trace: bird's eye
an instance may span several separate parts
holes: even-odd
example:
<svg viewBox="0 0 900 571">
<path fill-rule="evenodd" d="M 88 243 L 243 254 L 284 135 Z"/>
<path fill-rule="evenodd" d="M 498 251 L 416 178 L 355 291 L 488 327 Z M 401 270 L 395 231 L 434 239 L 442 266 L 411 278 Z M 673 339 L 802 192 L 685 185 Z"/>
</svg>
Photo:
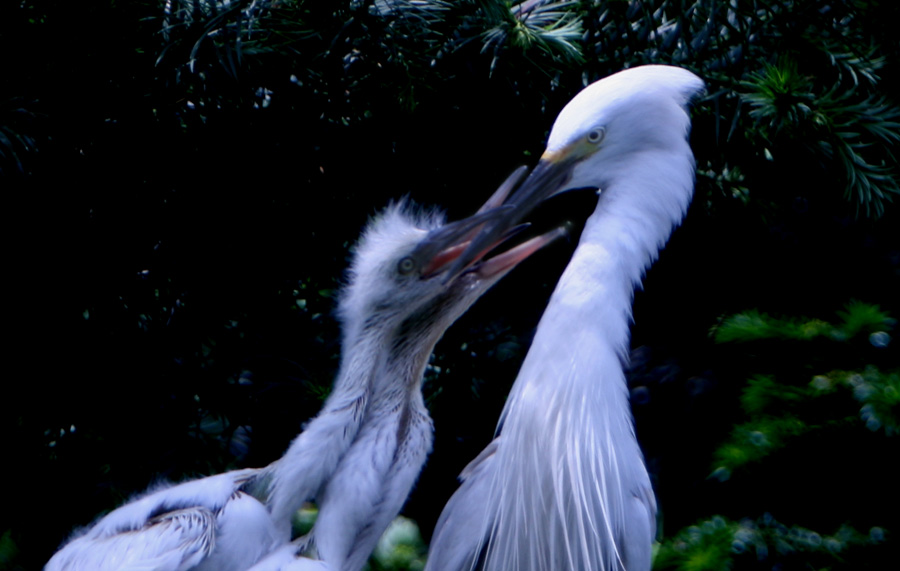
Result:
<svg viewBox="0 0 900 571">
<path fill-rule="evenodd" d="M 594 144 L 598 144 L 604 139 L 605 135 L 605 129 L 602 127 L 598 127 L 593 129 L 588 133 L 587 138 L 588 142 Z"/>
<path fill-rule="evenodd" d="M 410 257 L 403 257 L 398 263 L 398 272 L 403 275 L 407 275 L 413 271 L 415 267 L 415 261 Z"/>
</svg>

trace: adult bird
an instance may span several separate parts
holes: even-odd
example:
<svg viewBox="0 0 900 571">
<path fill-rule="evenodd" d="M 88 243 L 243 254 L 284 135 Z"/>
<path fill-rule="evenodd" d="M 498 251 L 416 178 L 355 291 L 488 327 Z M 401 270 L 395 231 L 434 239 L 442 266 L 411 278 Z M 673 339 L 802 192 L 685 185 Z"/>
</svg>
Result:
<svg viewBox="0 0 900 571">
<path fill-rule="evenodd" d="M 360 427 L 377 420 L 395 427 L 398 442 L 367 441 L 372 458 L 403 458 L 403 454 L 422 455 L 428 452 L 424 437 L 432 428 L 423 415 L 418 389 L 430 352 L 445 330 L 482 294 L 513 267 L 548 239 L 540 238 L 482 262 L 480 256 L 461 273 L 448 280 L 445 273 L 478 228 L 505 211 L 495 208 L 515 181 L 511 178 L 475 216 L 447 225 L 438 214 L 417 214 L 403 202 L 393 205 L 368 225 L 357 247 L 336 311 L 342 323 L 342 358 L 333 390 L 320 412 L 291 445 L 283 457 L 265 468 L 238 470 L 153 491 L 111 512 L 56 553 L 46 565 L 47 571 L 88 569 L 245 570 L 290 540 L 290 518 L 305 501 L 315 498 L 360 436 L 368 433 Z M 346 494 L 378 493 L 387 498 L 394 492 L 391 482 L 384 482 L 383 465 L 374 465 L 366 476 L 384 484 L 374 490 L 350 488 Z M 392 409 L 382 406 L 391 390 L 409 397 Z M 400 438 L 411 433 L 412 443 Z M 372 515 L 380 524 L 381 511 Z"/>
<path fill-rule="evenodd" d="M 552 295 L 502 413 L 495 438 L 461 473 L 462 483 L 444 509 L 434 532 L 426 570 L 441 571 L 480 568 L 494 570 L 646 570 L 651 568 L 651 549 L 656 529 L 656 503 L 642 454 L 635 436 L 623 366 L 627 362 L 633 292 L 687 210 L 693 192 L 694 160 L 687 138 L 690 130 L 689 101 L 704 90 L 703 81 L 686 69 L 653 65 L 624 70 L 588 86 L 562 109 L 551 130 L 546 151 L 528 179 L 508 201 L 516 205 L 494 229 L 489 224 L 470 246 L 473 254 L 536 203 L 559 191 L 588 187 L 600 189 L 596 209 L 588 219 L 575 252 Z M 455 262 L 463 268 L 470 253 Z"/>
</svg>

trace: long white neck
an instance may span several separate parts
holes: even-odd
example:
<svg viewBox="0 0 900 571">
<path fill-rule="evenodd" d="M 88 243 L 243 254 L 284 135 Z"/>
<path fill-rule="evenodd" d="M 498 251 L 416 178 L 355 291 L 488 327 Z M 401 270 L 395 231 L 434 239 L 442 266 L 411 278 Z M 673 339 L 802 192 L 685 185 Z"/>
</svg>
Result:
<svg viewBox="0 0 900 571">
<path fill-rule="evenodd" d="M 319 413 L 293 442 L 285 454 L 269 468 L 270 483 L 267 503 L 277 524 L 286 529 L 293 514 L 317 494 L 322 486 L 332 476 L 341 460 L 353 443 L 366 419 L 373 414 L 372 407 L 390 408 L 406 402 L 417 403 L 424 407 L 419 389 L 428 357 L 440 336 L 437 327 L 422 328 L 417 334 L 399 328 L 390 331 L 358 324 L 350 324 L 343 342 L 341 366 L 332 391 Z"/>
<path fill-rule="evenodd" d="M 342 344 L 341 365 L 332 390 L 318 415 L 309 422 L 301 434 L 297 436 L 285 454 L 267 470 L 271 479 L 267 503 L 275 521 L 283 529 L 290 529 L 288 523 L 293 514 L 315 495 L 335 470 L 338 463 L 353 442 L 365 417 L 372 385 L 379 369 L 385 366 L 386 347 L 380 331 L 366 331 L 361 328 L 353 328 Z"/>
<path fill-rule="evenodd" d="M 486 569 L 622 569 L 627 558 L 622 546 L 624 530 L 616 528 L 633 497 L 646 498 L 645 505 L 655 506 L 641 451 L 635 438 L 623 366 L 628 354 L 633 293 L 676 224 L 680 222 L 690 201 L 693 177 L 692 159 L 686 143 L 669 154 L 659 149 L 633 157 L 634 164 L 663 164 L 667 169 L 640 170 L 622 161 L 609 173 L 596 210 L 588 220 L 575 253 L 555 289 L 504 410 L 500 426 L 502 445 L 498 451 L 499 471 L 513 478 L 493 487 L 501 510 L 495 521 Z M 644 519 L 644 528 L 655 527 L 652 513 Z M 540 529 L 523 529 L 530 522 L 540 522 Z M 540 495 L 521 494 L 518 490 L 541 490 Z M 534 468 L 522 468 L 522 462 L 535 462 Z"/>
<path fill-rule="evenodd" d="M 613 399 L 625 396 L 625 386 L 614 382 L 623 378 L 621 364 L 627 360 L 634 289 L 640 286 L 644 272 L 655 260 L 674 228 L 683 218 L 691 198 L 693 183 L 693 162 L 686 140 L 682 147 L 671 152 L 655 151 L 636 154 L 631 161 L 623 161 L 608 173 L 608 186 L 603 191 L 596 209 L 586 222 L 580 241 L 549 302 L 504 412 L 508 416 L 526 392 L 541 383 L 551 384 L 550 391 L 560 390 L 561 374 L 530 375 L 529 371 L 540 368 L 542 363 L 562 364 L 577 378 L 590 377 L 583 388 L 593 392 L 602 391 Z M 669 167 L 650 171 L 629 166 L 633 164 L 657 164 Z M 597 359 L 604 361 L 598 371 Z M 671 191 L 659 189 L 666 186 L 672 187 Z"/>
<path fill-rule="evenodd" d="M 431 449 L 433 429 L 420 389 L 424 368 L 438 336 L 429 333 L 440 328 L 430 327 L 409 331 L 402 328 L 395 333 L 388 357 L 374 376 L 365 419 L 354 441 L 319 497 L 319 512 L 314 532 L 319 557 L 334 569 L 361 569 L 383 532 L 402 507 Z"/>
</svg>

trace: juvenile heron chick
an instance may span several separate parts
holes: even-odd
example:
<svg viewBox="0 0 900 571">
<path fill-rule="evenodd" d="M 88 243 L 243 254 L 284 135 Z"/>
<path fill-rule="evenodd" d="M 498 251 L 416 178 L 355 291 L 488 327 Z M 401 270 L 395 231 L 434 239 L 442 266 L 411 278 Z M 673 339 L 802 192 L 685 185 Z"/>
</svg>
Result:
<svg viewBox="0 0 900 571">
<path fill-rule="evenodd" d="M 391 206 L 368 225 L 356 249 L 337 311 L 342 324 L 342 352 L 340 368 L 332 391 L 319 414 L 311 420 L 282 457 L 265 468 L 234 471 L 152 491 L 109 513 L 63 547 L 47 564 L 47 571 L 88 569 L 245 570 L 290 542 L 290 517 L 304 502 L 321 497 L 322 518 L 315 530 L 320 552 L 335 561 L 335 569 L 348 568 L 346 561 L 363 561 L 374 544 L 371 535 L 385 526 L 401 507 L 431 446 L 431 425 L 418 390 L 430 352 L 442 334 L 476 299 L 520 261 L 552 239 L 553 235 L 539 238 L 485 261 L 478 254 L 453 279 L 445 280 L 448 267 L 462 254 L 471 236 L 511 207 L 495 209 L 511 186 L 508 182 L 475 216 L 448 224 L 437 214 L 418 214 L 404 201 Z"/>
</svg>

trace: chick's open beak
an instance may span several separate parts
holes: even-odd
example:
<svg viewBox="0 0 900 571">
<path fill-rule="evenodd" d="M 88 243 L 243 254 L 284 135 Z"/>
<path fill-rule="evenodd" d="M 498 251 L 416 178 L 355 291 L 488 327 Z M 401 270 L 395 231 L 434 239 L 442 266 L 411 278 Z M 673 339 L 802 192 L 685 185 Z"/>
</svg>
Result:
<svg viewBox="0 0 900 571">
<path fill-rule="evenodd" d="M 512 207 L 502 207 L 486 212 L 491 216 L 476 215 L 470 218 L 454 223 L 469 226 L 474 218 L 478 223 L 469 230 L 458 236 L 458 240 L 442 240 L 447 247 L 436 252 L 431 258 L 426 260 L 422 268 L 422 277 L 429 278 L 446 270 L 463 255 L 469 253 L 472 238 L 480 233 L 487 224 L 491 224 L 498 218 L 504 216 Z M 455 273 L 444 277 L 444 283 L 448 283 L 453 279 L 477 263 L 489 252 L 522 230 L 528 227 L 528 224 L 520 224 L 508 230 L 480 251 L 471 256 L 469 261 Z M 430 238 L 428 242 L 433 243 Z"/>
<path fill-rule="evenodd" d="M 570 177 L 575 161 L 571 154 L 545 153 L 531 174 L 503 205 L 485 213 L 496 212 L 497 214 L 479 224 L 480 231 L 471 239 L 465 251 L 458 255 L 453 265 L 444 278 L 445 282 L 451 280 L 509 236 L 509 232 L 542 201 L 560 191 Z M 520 179 L 523 172 L 521 166 L 507 180 L 501 188 Z"/>
<path fill-rule="evenodd" d="M 565 234 L 566 230 L 560 227 L 544 234 L 533 238 L 507 251 L 492 257 L 486 261 L 481 261 L 486 254 L 529 225 L 523 224 L 511 229 L 504 235 L 477 254 L 460 272 L 445 280 L 446 283 L 464 273 L 471 272 L 479 279 L 488 279 L 503 275 L 532 254 Z M 430 277 L 442 271 L 468 251 L 471 245 L 471 241 L 466 241 L 447 248 L 436 255 L 423 270 L 422 277 Z"/>
<path fill-rule="evenodd" d="M 500 186 L 476 214 L 471 217 L 445 225 L 431 232 L 413 252 L 412 257 L 419 267 L 423 278 L 429 278 L 444 272 L 443 282 L 448 283 L 475 265 L 489 252 L 529 225 L 517 223 L 535 206 L 553 192 L 546 189 L 552 186 L 558 188 L 564 181 L 555 175 L 541 174 L 540 179 L 535 179 L 536 170 L 510 199 L 512 192 L 527 173 L 527 167 L 518 167 Z M 490 277 L 507 271 L 536 251 L 564 233 L 560 228 L 526 242 L 481 264 L 476 269 L 479 277 Z M 543 161 L 538 167 L 543 174 L 547 169 Z"/>
<path fill-rule="evenodd" d="M 533 238 L 503 253 L 492 257 L 476 266 L 473 270 L 480 279 L 489 279 L 507 272 L 535 252 L 566 234 L 566 228 L 560 227 L 541 235 Z"/>
<path fill-rule="evenodd" d="M 513 206 L 502 206 L 481 212 L 468 218 L 447 224 L 430 232 L 414 250 L 411 255 L 417 266 L 422 269 L 422 277 L 429 277 L 446 269 L 448 264 L 458 259 L 466 250 L 473 236 L 481 232 L 487 223 L 492 224 L 512 210 Z"/>
</svg>

